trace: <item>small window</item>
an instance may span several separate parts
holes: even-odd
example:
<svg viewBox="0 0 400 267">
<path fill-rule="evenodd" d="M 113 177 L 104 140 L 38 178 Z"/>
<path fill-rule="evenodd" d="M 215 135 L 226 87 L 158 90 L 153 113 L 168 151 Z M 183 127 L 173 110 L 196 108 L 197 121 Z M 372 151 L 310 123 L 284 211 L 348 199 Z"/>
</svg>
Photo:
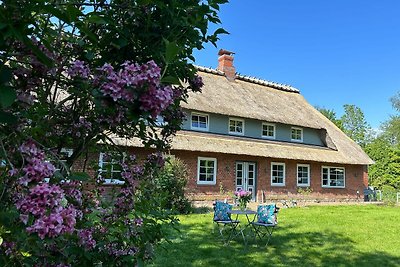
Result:
<svg viewBox="0 0 400 267">
<path fill-rule="evenodd" d="M 297 186 L 310 186 L 310 165 L 306 164 L 298 164 L 297 167 Z"/>
<path fill-rule="evenodd" d="M 200 184 L 215 185 L 216 183 L 217 160 L 214 158 L 209 158 L 199 157 L 198 160 L 198 175 L 197 184 Z"/>
<path fill-rule="evenodd" d="M 271 165 L 271 185 L 274 186 L 285 186 L 285 163 L 276 163 L 272 162 Z"/>
<path fill-rule="evenodd" d="M 322 167 L 322 187 L 326 187 L 343 188 L 345 187 L 345 169 L 341 167 Z"/>
<path fill-rule="evenodd" d="M 292 127 L 291 130 L 291 139 L 292 141 L 301 142 L 303 141 L 303 130 L 302 128 Z"/>
<path fill-rule="evenodd" d="M 205 114 L 193 113 L 192 112 L 191 119 L 191 129 L 197 130 L 208 131 L 209 129 L 209 116 Z"/>
<path fill-rule="evenodd" d="M 240 119 L 234 119 L 230 118 L 229 121 L 229 133 L 232 134 L 243 135 L 244 133 L 244 120 Z"/>
<path fill-rule="evenodd" d="M 169 123 L 165 122 L 165 121 L 164 117 L 160 115 L 159 114 L 156 118 L 155 125 L 159 127 L 162 127 L 167 125 Z"/>
<path fill-rule="evenodd" d="M 113 155 L 107 155 L 107 157 L 105 153 L 100 153 L 99 158 L 99 176 L 101 175 L 104 179 L 104 184 L 124 184 L 124 181 L 122 181 L 121 176 L 122 168 L 120 164 L 116 159 L 111 156 Z"/>
<path fill-rule="evenodd" d="M 72 156 L 73 152 L 73 149 L 62 148 L 60 152 L 59 159 L 59 161 L 56 161 L 53 163 L 56 171 L 60 171 L 61 172 L 65 169 L 66 165 L 67 159 Z"/>
<path fill-rule="evenodd" d="M 264 123 L 262 125 L 262 137 L 267 138 L 275 139 L 275 126 L 274 124 Z"/>
</svg>

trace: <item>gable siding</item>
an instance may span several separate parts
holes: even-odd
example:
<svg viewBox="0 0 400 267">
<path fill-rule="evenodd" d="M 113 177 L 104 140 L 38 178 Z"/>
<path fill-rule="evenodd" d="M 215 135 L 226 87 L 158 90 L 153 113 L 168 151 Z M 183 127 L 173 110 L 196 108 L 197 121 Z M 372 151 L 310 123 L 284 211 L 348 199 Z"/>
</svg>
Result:
<svg viewBox="0 0 400 267">
<path fill-rule="evenodd" d="M 228 127 L 229 125 L 229 118 L 237 118 L 235 117 L 230 117 L 225 115 L 209 113 L 209 132 L 219 134 L 230 135 Z M 245 119 L 244 132 L 244 136 L 247 137 L 262 139 L 261 133 L 262 129 L 262 125 L 263 121 L 252 119 Z M 303 142 L 301 143 L 321 146 L 325 146 L 321 139 L 319 131 L 315 129 L 307 128 L 303 128 Z M 274 123 L 276 131 L 276 136 L 275 140 L 280 141 L 292 142 L 291 139 L 291 125 L 287 125 L 278 123 Z M 186 120 L 183 121 L 182 128 L 184 130 L 191 130 L 191 116 L 192 112 L 188 110 L 185 111 L 186 115 Z"/>
</svg>

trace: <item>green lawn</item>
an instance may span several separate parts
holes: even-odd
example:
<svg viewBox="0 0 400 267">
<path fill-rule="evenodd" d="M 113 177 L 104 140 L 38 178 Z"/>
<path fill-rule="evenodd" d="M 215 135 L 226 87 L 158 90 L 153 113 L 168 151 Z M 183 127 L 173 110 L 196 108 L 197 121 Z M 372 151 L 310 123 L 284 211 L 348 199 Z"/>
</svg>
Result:
<svg viewBox="0 0 400 267">
<path fill-rule="evenodd" d="M 400 208 L 396 207 L 367 205 L 369 206 L 321 206 L 281 209 L 279 213 L 279 226 L 275 231 L 267 248 L 253 243 L 246 247 L 239 238 L 226 247 L 212 232 L 213 226 L 211 213 L 180 216 L 181 223 L 180 232 L 171 233 L 171 243 L 165 243 L 156 249 L 156 258 L 152 266 L 278 266 L 400 266 Z"/>
</svg>

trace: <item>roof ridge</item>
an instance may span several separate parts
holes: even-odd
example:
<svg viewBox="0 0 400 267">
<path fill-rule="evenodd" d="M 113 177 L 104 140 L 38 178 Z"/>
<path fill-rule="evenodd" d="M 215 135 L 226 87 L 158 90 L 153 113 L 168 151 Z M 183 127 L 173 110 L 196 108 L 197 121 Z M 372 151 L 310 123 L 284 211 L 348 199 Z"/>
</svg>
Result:
<svg viewBox="0 0 400 267">
<path fill-rule="evenodd" d="M 242 75 L 238 73 L 235 74 L 236 79 L 260 85 L 266 86 L 285 91 L 291 92 L 300 93 L 299 89 L 296 88 L 290 85 L 286 84 L 279 83 L 254 77 L 251 77 L 246 75 Z M 224 72 L 221 71 L 217 69 L 214 69 L 196 65 L 193 66 L 198 70 L 201 71 L 208 73 L 215 74 L 222 76 L 224 76 Z"/>
</svg>

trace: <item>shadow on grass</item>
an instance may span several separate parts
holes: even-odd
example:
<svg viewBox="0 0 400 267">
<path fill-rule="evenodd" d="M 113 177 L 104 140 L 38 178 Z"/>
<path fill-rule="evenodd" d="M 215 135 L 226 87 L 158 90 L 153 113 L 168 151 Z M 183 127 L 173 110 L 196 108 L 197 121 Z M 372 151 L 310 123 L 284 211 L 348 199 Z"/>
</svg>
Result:
<svg viewBox="0 0 400 267">
<path fill-rule="evenodd" d="M 201 214 L 200 220 L 186 222 L 180 226 L 180 232 L 174 232 L 170 243 L 165 243 L 157 248 L 155 261 L 151 266 L 276 266 L 382 266 L 392 267 L 400 265 L 400 258 L 384 252 L 376 251 L 367 252 L 359 251 L 352 240 L 340 234 L 332 232 L 306 232 L 296 233 L 296 225 L 285 225 L 277 228 L 267 248 L 251 242 L 249 246 L 244 246 L 240 239 L 225 246 L 216 234 L 212 234 L 213 228 L 210 214 Z"/>
<path fill-rule="evenodd" d="M 211 212 L 212 210 L 213 212 L 213 208 L 204 206 L 200 207 L 193 207 L 192 209 L 192 213 L 195 214 L 207 214 Z"/>
</svg>

